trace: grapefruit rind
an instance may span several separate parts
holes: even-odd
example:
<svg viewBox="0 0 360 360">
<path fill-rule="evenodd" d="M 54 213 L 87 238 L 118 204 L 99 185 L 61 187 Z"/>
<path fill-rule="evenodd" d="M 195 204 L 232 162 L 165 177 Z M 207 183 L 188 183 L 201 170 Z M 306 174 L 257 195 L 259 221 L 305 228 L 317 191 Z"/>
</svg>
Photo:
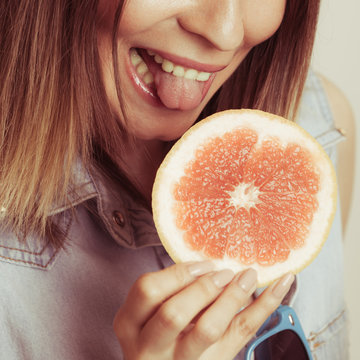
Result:
<svg viewBox="0 0 360 360">
<path fill-rule="evenodd" d="M 184 170 L 186 166 L 193 158 L 198 147 L 213 137 L 219 137 L 230 131 L 241 128 L 253 129 L 257 132 L 260 143 L 264 137 L 275 136 L 285 143 L 298 143 L 309 151 L 320 175 L 320 184 L 317 199 L 319 208 L 315 213 L 309 230 L 309 234 L 303 247 L 291 251 L 287 260 L 270 266 L 265 266 L 255 263 L 250 266 L 258 272 L 258 286 L 265 286 L 288 272 L 298 273 L 312 262 L 320 251 L 329 233 L 335 213 L 337 196 L 336 175 L 330 159 L 319 143 L 308 133 L 295 123 L 278 116 L 258 110 L 244 110 L 227 110 L 212 115 L 191 127 L 172 148 L 165 158 L 158 170 L 153 188 L 152 203 L 154 221 L 162 244 L 175 263 L 190 261 L 199 261 L 208 259 L 203 253 L 190 250 L 183 240 L 183 231 L 176 226 L 176 218 L 172 207 L 174 202 L 172 191 L 174 184 L 185 174 Z M 211 259 L 218 270 L 226 268 L 230 268 L 236 273 L 250 267 L 226 256 L 221 259 Z"/>
</svg>

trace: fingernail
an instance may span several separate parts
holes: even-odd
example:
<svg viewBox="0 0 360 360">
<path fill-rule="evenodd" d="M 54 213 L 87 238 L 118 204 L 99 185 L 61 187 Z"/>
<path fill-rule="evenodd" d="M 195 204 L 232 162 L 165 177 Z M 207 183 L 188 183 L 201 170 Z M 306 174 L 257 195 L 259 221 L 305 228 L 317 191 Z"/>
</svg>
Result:
<svg viewBox="0 0 360 360">
<path fill-rule="evenodd" d="M 226 269 L 215 273 L 216 274 L 212 275 L 212 279 L 215 285 L 220 288 L 224 287 L 226 285 L 231 282 L 231 281 L 234 277 L 234 272 L 230 270 Z"/>
<path fill-rule="evenodd" d="M 248 292 L 256 285 L 257 281 L 257 273 L 254 269 L 250 268 L 240 274 L 237 280 L 238 284 L 242 289 L 244 292 Z"/>
<path fill-rule="evenodd" d="M 190 263 L 188 266 L 188 270 L 191 275 L 196 277 L 207 273 L 213 270 L 214 270 L 214 264 L 210 261 L 201 261 L 203 262 Z"/>
<path fill-rule="evenodd" d="M 286 295 L 290 288 L 295 278 L 295 276 L 291 273 L 289 273 L 281 278 L 275 286 L 272 291 L 275 296 L 279 298 L 283 298 Z"/>
</svg>

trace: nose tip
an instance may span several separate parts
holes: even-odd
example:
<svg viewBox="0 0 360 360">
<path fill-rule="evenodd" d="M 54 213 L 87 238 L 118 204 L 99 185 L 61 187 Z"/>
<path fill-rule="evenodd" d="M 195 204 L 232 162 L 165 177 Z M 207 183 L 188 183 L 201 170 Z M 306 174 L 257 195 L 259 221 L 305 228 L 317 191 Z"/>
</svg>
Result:
<svg viewBox="0 0 360 360">
<path fill-rule="evenodd" d="M 190 8 L 178 18 L 179 24 L 186 30 L 190 32 L 201 36 L 211 43 L 217 48 L 223 51 L 228 51 L 233 50 L 240 46 L 243 40 L 244 34 L 243 24 L 239 1 L 237 0 L 216 0 L 212 1 L 197 1 L 197 8 Z"/>
<path fill-rule="evenodd" d="M 235 49 L 241 45 L 244 35 L 242 19 L 241 18 L 235 19 L 232 15 L 232 19 L 227 21 L 221 21 L 215 26 L 210 29 L 209 36 L 212 40 L 211 40 L 219 49 L 226 50 L 231 50 Z"/>
</svg>

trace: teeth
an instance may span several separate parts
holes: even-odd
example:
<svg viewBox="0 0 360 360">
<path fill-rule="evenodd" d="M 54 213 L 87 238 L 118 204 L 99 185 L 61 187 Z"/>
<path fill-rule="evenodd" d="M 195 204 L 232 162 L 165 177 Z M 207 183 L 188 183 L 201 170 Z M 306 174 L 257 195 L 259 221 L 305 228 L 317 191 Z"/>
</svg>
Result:
<svg viewBox="0 0 360 360">
<path fill-rule="evenodd" d="M 184 77 L 187 79 L 195 80 L 200 81 L 206 81 L 210 78 L 211 74 L 211 73 L 204 72 L 200 72 L 194 69 L 187 69 L 179 65 L 176 65 L 170 61 L 166 59 L 164 59 L 163 60 L 159 55 L 157 60 L 157 55 L 155 55 L 155 61 L 162 64 L 162 68 L 165 72 L 171 73 L 175 76 L 180 77 Z M 163 63 L 160 62 L 160 61 L 161 58 Z"/>
<path fill-rule="evenodd" d="M 136 70 L 139 75 L 143 75 L 147 73 L 149 70 L 145 62 L 142 61 L 136 68 Z"/>
<path fill-rule="evenodd" d="M 147 50 L 147 53 L 151 56 L 153 56 L 156 63 L 161 64 L 162 70 L 175 76 L 179 77 L 183 77 L 187 79 L 201 81 L 203 82 L 208 80 L 212 73 L 204 72 L 200 72 L 194 69 L 185 68 L 170 61 L 161 57 L 161 56 L 150 50 Z M 135 68 L 137 73 L 141 76 L 143 80 L 146 84 L 150 84 L 154 82 L 154 78 L 142 58 L 135 49 L 130 49 L 130 59 Z"/>
<path fill-rule="evenodd" d="M 201 81 L 207 81 L 211 75 L 211 73 L 203 72 L 199 72 L 197 77 L 196 80 Z"/>
<path fill-rule="evenodd" d="M 150 84 L 154 82 L 154 78 L 152 74 L 149 72 L 148 72 L 144 75 L 143 80 L 146 84 Z"/>
<path fill-rule="evenodd" d="M 162 64 L 163 60 L 164 60 L 160 55 L 156 54 L 154 58 L 155 62 L 159 64 Z"/>
<path fill-rule="evenodd" d="M 148 85 L 154 82 L 154 78 L 150 71 L 149 71 L 148 67 L 141 57 L 135 49 L 131 49 L 130 52 L 130 58 L 131 62 L 134 66 L 136 69 L 137 74 L 141 76 L 144 82 Z"/>
<path fill-rule="evenodd" d="M 179 65 L 177 65 L 166 59 L 163 59 L 161 56 L 150 50 L 147 50 L 147 52 L 150 56 L 154 56 L 154 61 L 157 63 L 162 65 L 163 72 L 164 71 L 168 73 L 171 73 L 175 76 L 180 77 L 184 77 L 187 79 L 195 80 L 200 81 L 206 81 L 210 78 L 211 74 L 212 73 L 204 72 L 200 72 L 194 69 L 187 69 Z"/>
<path fill-rule="evenodd" d="M 131 49 L 130 53 L 130 57 L 131 63 L 135 66 L 136 66 L 140 63 L 144 61 L 142 59 L 135 49 Z"/>
<path fill-rule="evenodd" d="M 173 73 L 172 71 L 173 75 L 180 77 L 184 77 L 185 73 L 185 69 L 181 66 L 176 65 L 175 67 L 174 65 Z"/>
<path fill-rule="evenodd" d="M 162 69 L 166 72 L 171 73 L 174 69 L 175 65 L 172 62 L 165 59 L 164 60 L 162 64 Z"/>
<path fill-rule="evenodd" d="M 195 80 L 197 78 L 198 74 L 199 74 L 197 70 L 192 69 L 188 69 L 187 71 L 186 69 L 185 76 L 183 76 L 187 79 Z"/>
</svg>

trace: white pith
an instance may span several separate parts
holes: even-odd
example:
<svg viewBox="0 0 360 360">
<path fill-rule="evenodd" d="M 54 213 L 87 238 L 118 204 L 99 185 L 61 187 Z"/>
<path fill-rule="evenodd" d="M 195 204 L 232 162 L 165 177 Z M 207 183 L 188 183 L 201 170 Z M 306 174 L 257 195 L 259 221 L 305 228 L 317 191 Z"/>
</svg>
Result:
<svg viewBox="0 0 360 360">
<path fill-rule="evenodd" d="M 212 73 L 204 72 L 200 72 L 194 69 L 189 68 L 185 68 L 170 61 L 151 51 L 147 50 L 147 52 L 149 55 L 154 57 L 155 62 L 161 65 L 163 71 L 171 74 L 177 77 L 183 77 L 187 79 L 203 82 L 207 81 L 210 77 Z M 147 65 L 139 54 L 136 49 L 130 49 L 130 58 L 131 62 L 135 68 L 137 73 L 143 80 L 146 84 L 150 84 L 155 81 L 153 76 L 149 70 Z"/>
<path fill-rule="evenodd" d="M 252 184 L 244 183 L 240 183 L 235 189 L 234 191 L 228 193 L 230 196 L 233 205 L 237 208 L 243 207 L 247 210 L 256 205 L 259 201 L 258 196 L 260 192 L 258 187 L 257 187 Z"/>
<path fill-rule="evenodd" d="M 239 128 L 244 128 L 254 129 L 258 135 L 258 145 L 267 137 L 277 137 L 284 146 L 289 143 L 299 143 L 309 150 L 321 176 L 319 190 L 317 197 L 319 208 L 314 215 L 306 242 L 304 246 L 291 252 L 286 262 L 276 264 L 269 267 L 255 263 L 250 266 L 258 272 L 258 284 L 265 285 L 289 271 L 298 272 L 314 259 L 320 250 L 327 236 L 333 219 L 336 202 L 336 181 L 333 167 L 327 155 L 320 145 L 300 127 L 287 121 L 275 121 L 264 116 L 262 112 L 254 111 L 234 112 L 236 111 L 208 120 L 195 126 L 177 143 L 161 165 L 154 185 L 153 198 L 153 207 L 155 224 L 166 249 L 172 258 L 176 261 L 199 261 L 206 258 L 202 253 L 189 250 L 183 239 L 183 233 L 176 225 L 175 215 L 172 207 L 174 203 L 172 192 L 173 187 L 184 174 L 184 168 L 189 161 L 194 159 L 194 155 L 200 144 L 212 137 L 223 136 L 226 132 Z M 249 266 L 227 257 L 219 260 L 212 260 L 216 265 L 218 269 L 231 268 L 236 272 L 241 271 Z M 246 187 L 238 187 L 232 196 L 238 199 L 237 195 L 245 196 L 242 200 L 251 200 L 255 204 L 257 200 L 257 190 L 246 192 Z"/>
</svg>

